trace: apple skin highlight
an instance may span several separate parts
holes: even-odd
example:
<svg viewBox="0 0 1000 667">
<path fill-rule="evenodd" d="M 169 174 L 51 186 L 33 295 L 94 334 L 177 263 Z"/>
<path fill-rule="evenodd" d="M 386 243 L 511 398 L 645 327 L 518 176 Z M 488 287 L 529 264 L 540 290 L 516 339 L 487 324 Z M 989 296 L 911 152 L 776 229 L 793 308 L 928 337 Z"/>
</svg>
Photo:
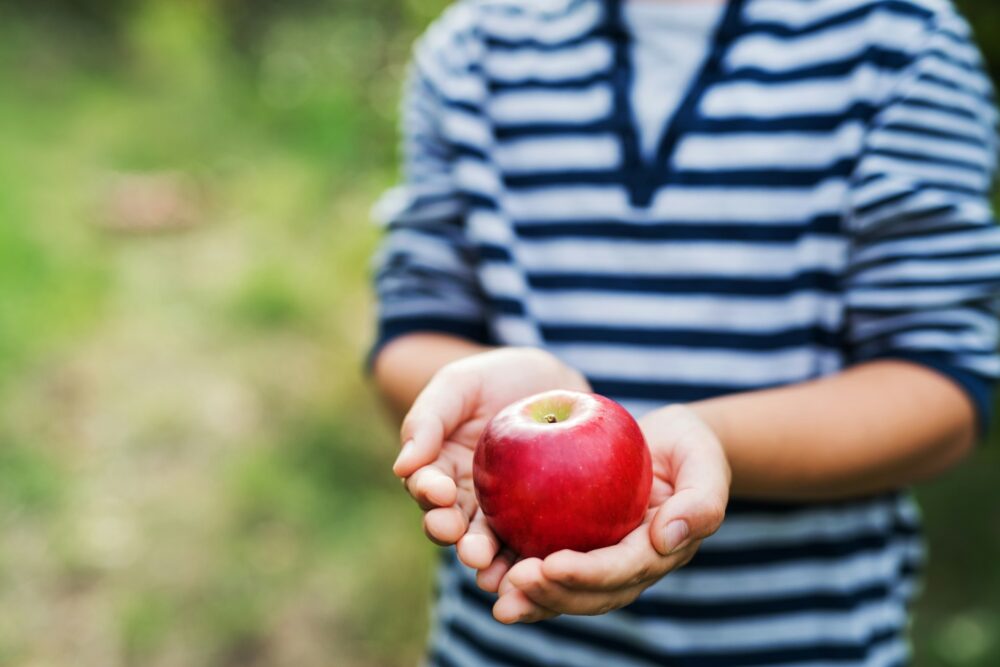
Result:
<svg viewBox="0 0 1000 667">
<path fill-rule="evenodd" d="M 487 424 L 475 449 L 472 477 L 479 505 L 488 523 L 503 543 L 522 557 L 544 557 L 563 548 L 583 552 L 615 544 L 640 524 L 648 507 L 652 478 L 650 453 L 642 433 L 634 418 L 621 405 L 600 395 L 566 391 L 552 391 L 530 397 L 506 407 Z"/>
</svg>

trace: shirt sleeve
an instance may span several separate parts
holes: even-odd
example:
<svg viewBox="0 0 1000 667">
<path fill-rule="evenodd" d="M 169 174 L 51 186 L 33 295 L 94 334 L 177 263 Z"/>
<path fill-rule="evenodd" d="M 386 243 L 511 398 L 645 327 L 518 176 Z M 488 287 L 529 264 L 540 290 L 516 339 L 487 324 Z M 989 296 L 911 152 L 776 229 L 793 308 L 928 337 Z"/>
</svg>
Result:
<svg viewBox="0 0 1000 667">
<path fill-rule="evenodd" d="M 391 339 L 413 332 L 440 332 L 459 336 L 478 342 L 488 342 L 485 303 L 475 269 L 475 249 L 468 241 L 465 229 L 466 207 L 463 195 L 455 181 L 455 152 L 443 129 L 451 101 L 445 90 L 465 86 L 454 49 L 448 49 L 447 25 L 438 24 L 418 43 L 404 92 L 402 115 L 403 153 L 403 176 L 401 184 L 384 194 L 373 210 L 374 216 L 386 231 L 374 261 L 374 280 L 378 303 L 378 334 L 368 361 Z"/>
<path fill-rule="evenodd" d="M 902 358 L 930 367 L 952 379 L 966 392 L 975 407 L 981 432 L 986 429 L 991 415 L 993 389 L 999 375 L 997 301 L 1000 284 L 1000 237 L 990 206 L 990 192 L 995 174 L 997 149 L 995 97 L 977 48 L 971 43 L 967 24 L 957 14 L 939 18 L 873 118 L 852 181 L 848 225 L 851 241 L 846 278 L 847 334 L 852 362 L 883 358 Z"/>
</svg>

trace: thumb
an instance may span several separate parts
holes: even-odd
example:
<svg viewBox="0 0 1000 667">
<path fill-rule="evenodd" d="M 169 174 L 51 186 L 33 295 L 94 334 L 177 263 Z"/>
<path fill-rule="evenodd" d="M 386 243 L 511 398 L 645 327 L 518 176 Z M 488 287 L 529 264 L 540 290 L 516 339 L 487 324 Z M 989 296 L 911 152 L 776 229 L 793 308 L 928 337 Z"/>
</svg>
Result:
<svg viewBox="0 0 1000 667">
<path fill-rule="evenodd" d="M 726 491 L 690 488 L 681 490 L 669 498 L 657 511 L 650 525 L 650 538 L 655 549 L 662 555 L 666 556 L 683 548 L 695 541 L 701 540 L 716 532 L 724 518 L 728 495 Z"/>
<path fill-rule="evenodd" d="M 473 416 L 478 401 L 479 385 L 477 375 L 451 366 L 446 366 L 434 376 L 417 398 L 402 424 L 401 431 L 402 449 L 393 466 L 393 473 L 402 478 L 406 478 L 420 468 L 435 461 L 445 440 L 463 423 Z"/>
<path fill-rule="evenodd" d="M 713 534 L 721 526 L 728 501 L 731 478 L 730 468 L 724 450 L 713 432 L 690 411 L 679 413 L 678 419 L 685 419 L 687 426 L 679 431 L 684 435 L 665 450 L 670 461 L 667 469 L 675 471 L 672 481 L 675 491 L 660 507 L 650 525 L 651 542 L 659 553 L 666 555 Z"/>
</svg>

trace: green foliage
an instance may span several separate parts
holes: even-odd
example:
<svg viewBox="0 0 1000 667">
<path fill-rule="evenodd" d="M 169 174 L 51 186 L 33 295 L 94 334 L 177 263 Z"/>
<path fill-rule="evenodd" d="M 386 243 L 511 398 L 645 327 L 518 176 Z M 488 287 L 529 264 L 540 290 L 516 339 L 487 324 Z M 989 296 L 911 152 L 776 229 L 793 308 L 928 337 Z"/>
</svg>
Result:
<svg viewBox="0 0 1000 667">
<path fill-rule="evenodd" d="M 928 591 L 917 610 L 915 635 L 923 664 L 947 667 L 1000 665 L 1000 617 L 995 601 L 1000 595 L 1000 572 L 995 564 L 1000 550 L 1000 517 L 998 513 L 995 490 L 1000 461 L 1000 439 L 995 429 L 993 435 L 960 470 L 923 486 L 920 492 L 930 546 L 930 558 L 926 573 Z"/>
<path fill-rule="evenodd" d="M 973 28 L 980 47 L 983 51 L 989 70 L 994 81 L 1000 81 L 1000 5 L 992 0 L 956 0 L 955 3 L 969 21 Z"/>
<path fill-rule="evenodd" d="M 130 664 L 141 664 L 163 646 L 168 636 L 176 628 L 178 611 L 169 596 L 150 592 L 142 592 L 134 595 L 127 600 L 124 608 L 120 614 L 120 633 L 124 645 L 125 661 Z"/>
<path fill-rule="evenodd" d="M 418 25 L 388 29 L 364 17 L 359 3 L 345 28 L 335 15 L 274 16 L 248 56 L 233 50 L 223 3 L 152 0 L 130 5 L 111 22 L 45 14 L 55 2 L 0 19 L 0 264 L 0 519 L 0 662 L 6 665 L 330 665 L 413 664 L 422 646 L 430 554 L 415 513 L 388 472 L 394 438 L 360 374 L 368 318 L 365 268 L 375 237 L 365 211 L 393 168 L 395 91 L 401 62 Z M 150 232 L 129 228 L 163 197 L 182 207 L 187 227 Z M 377 47 L 386 50 L 358 69 L 352 50 Z"/>
<path fill-rule="evenodd" d="M 53 340 L 66 336 L 78 325 L 93 318 L 100 303 L 100 295 L 104 278 L 99 254 L 85 236 L 70 227 L 66 218 L 66 200 L 79 195 L 79 188 L 63 187 L 56 183 L 59 173 L 50 173 L 51 179 L 39 179 L 32 176 L 51 156 L 37 150 L 35 131 L 28 106 L 0 92 L 0 155 L 0 262 L 0 371 L 0 385 L 4 375 L 26 355 Z M 47 228 L 25 223 L 34 220 L 36 212 L 50 220 Z M 54 247 L 50 245 L 51 237 L 64 233 L 61 243 Z M 53 201 L 57 191 L 63 201 Z M 22 116 L 28 116 L 25 123 L 20 122 Z"/>
<path fill-rule="evenodd" d="M 56 510 L 63 498 L 63 491 L 60 480 L 67 474 L 46 452 L 30 448 L 18 443 L 0 438 L 0 506 L 7 511 L 15 513 L 31 513 L 37 515 Z"/>
<path fill-rule="evenodd" d="M 303 300 L 289 280 L 285 272 L 277 268 L 264 268 L 250 276 L 241 286 L 234 300 L 234 316 L 245 325 L 262 328 L 277 328 L 293 325 L 308 318 L 309 312 Z"/>
</svg>

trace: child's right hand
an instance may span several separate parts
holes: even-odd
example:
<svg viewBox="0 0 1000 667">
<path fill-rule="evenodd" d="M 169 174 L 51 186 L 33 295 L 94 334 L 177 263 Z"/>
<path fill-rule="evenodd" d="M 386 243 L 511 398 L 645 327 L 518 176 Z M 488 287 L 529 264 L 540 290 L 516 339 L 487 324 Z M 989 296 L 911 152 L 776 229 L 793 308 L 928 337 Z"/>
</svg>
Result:
<svg viewBox="0 0 1000 667">
<path fill-rule="evenodd" d="M 547 390 L 562 389 L 587 392 L 592 391 L 584 377 L 549 353 L 536 348 L 501 348 L 452 362 L 438 371 L 417 398 L 405 419 L 401 431 L 402 449 L 393 467 L 393 472 L 404 480 L 407 490 L 424 511 L 424 530 L 430 539 L 441 545 L 457 544 L 458 557 L 467 565 L 482 571 L 481 576 L 488 576 L 501 546 L 478 509 L 472 482 L 472 463 L 475 446 L 486 423 L 500 410 L 516 400 Z M 509 564 L 496 563 L 501 575 Z"/>
</svg>

